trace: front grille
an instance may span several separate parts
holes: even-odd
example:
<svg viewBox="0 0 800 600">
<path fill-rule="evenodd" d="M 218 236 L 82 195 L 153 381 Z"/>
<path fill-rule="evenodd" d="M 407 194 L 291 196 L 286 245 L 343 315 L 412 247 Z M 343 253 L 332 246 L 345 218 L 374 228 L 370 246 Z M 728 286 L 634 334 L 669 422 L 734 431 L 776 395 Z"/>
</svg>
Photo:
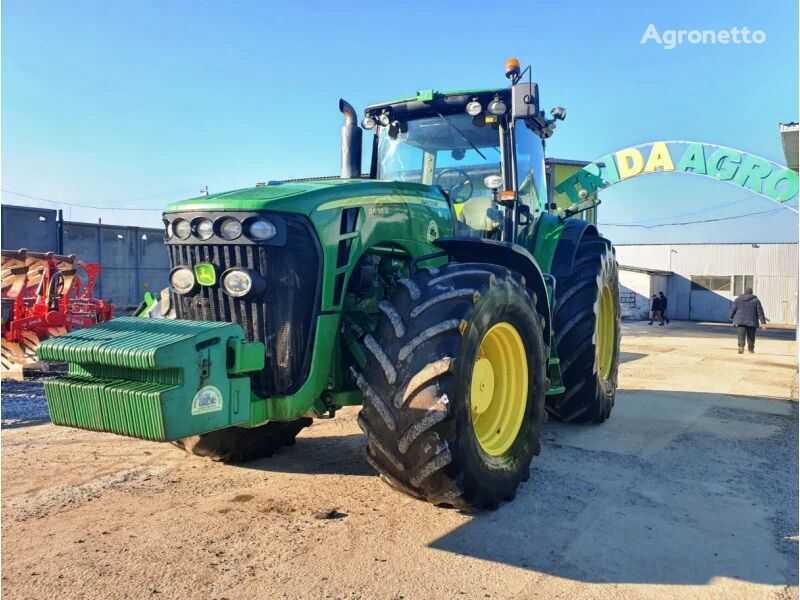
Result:
<svg viewBox="0 0 800 600">
<path fill-rule="evenodd" d="M 218 281 L 216 286 L 202 287 L 192 295 L 173 294 L 178 319 L 234 322 L 241 325 L 248 340 L 264 342 L 266 352 L 265 368 L 261 373 L 252 375 L 252 387 L 258 394 L 269 396 L 295 393 L 307 378 L 311 360 L 315 322 L 320 303 L 321 250 L 310 224 L 304 218 L 287 216 L 285 220 L 287 237 L 285 245 L 168 245 L 173 268 L 180 265 L 192 266 L 203 261 L 217 265 Z M 238 299 L 226 294 L 219 283 L 222 273 L 233 266 L 249 269 L 262 275 L 268 282 L 262 297 Z"/>
</svg>

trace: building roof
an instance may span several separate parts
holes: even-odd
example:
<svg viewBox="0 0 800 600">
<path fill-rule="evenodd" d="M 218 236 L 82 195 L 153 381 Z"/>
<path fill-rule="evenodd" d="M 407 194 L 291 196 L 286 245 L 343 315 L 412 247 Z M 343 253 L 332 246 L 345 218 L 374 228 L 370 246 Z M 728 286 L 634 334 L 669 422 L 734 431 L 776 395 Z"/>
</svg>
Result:
<svg viewBox="0 0 800 600">
<path fill-rule="evenodd" d="M 587 161 L 576 160 L 568 159 L 563 159 L 551 157 L 545 157 L 545 164 L 547 165 L 556 164 L 561 165 L 583 167 L 591 164 Z"/>
<path fill-rule="evenodd" d="M 645 268 L 643 267 L 638 267 L 620 264 L 619 267 L 620 270 L 635 272 L 640 273 L 645 273 L 651 275 L 660 275 L 669 276 L 675 273 L 672 271 Z"/>
<path fill-rule="evenodd" d="M 614 247 L 631 246 L 751 246 L 780 245 L 798 245 L 798 242 L 767 242 L 757 241 L 755 242 L 673 242 L 651 243 L 614 243 Z"/>
<path fill-rule="evenodd" d="M 798 143 L 798 137 L 800 130 L 800 125 L 794 121 L 789 123 L 780 123 L 779 128 L 786 162 L 788 167 L 796 172 L 799 170 Z"/>
</svg>

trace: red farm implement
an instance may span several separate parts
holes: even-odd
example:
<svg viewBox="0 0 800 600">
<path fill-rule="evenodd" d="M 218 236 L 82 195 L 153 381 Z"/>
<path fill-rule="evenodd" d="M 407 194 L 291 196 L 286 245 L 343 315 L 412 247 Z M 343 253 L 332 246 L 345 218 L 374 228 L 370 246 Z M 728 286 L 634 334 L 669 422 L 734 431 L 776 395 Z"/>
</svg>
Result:
<svg viewBox="0 0 800 600">
<path fill-rule="evenodd" d="M 99 264 L 82 262 L 72 255 L 66 256 L 49 253 L 30 252 L 24 249 L 17 251 L 2 250 L 2 353 L 0 357 L 3 377 L 10 376 L 20 377 L 23 366 L 37 362 L 36 349 L 43 340 L 64 334 L 76 328 L 86 327 L 112 319 L 114 312 L 114 305 L 93 297 L 95 283 L 101 268 Z"/>
</svg>

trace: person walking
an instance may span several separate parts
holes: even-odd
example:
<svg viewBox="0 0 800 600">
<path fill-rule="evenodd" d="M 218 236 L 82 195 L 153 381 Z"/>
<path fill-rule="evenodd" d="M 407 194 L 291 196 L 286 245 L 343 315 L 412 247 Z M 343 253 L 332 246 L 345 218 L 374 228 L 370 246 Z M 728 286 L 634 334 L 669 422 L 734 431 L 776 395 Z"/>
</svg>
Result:
<svg viewBox="0 0 800 600">
<path fill-rule="evenodd" d="M 650 320 L 648 324 L 652 325 L 654 320 L 658 320 L 660 325 L 664 325 L 663 319 L 661 305 L 662 307 L 661 299 L 654 293 L 651 299 L 651 316 Z"/>
<path fill-rule="evenodd" d="M 666 322 L 667 326 L 670 322 L 667 316 L 666 311 L 667 313 L 667 308 L 668 302 L 667 298 L 661 290 L 659 293 L 659 297 L 661 304 L 660 303 L 661 308 L 662 322 Z"/>
<path fill-rule="evenodd" d="M 766 329 L 766 320 L 763 308 L 758 297 L 754 295 L 752 288 L 746 288 L 744 294 L 737 297 L 729 313 L 729 320 L 737 327 L 738 347 L 738 354 L 744 353 L 745 340 L 747 341 L 748 351 L 754 354 L 754 348 L 757 328 L 760 324 L 762 329 Z"/>
</svg>

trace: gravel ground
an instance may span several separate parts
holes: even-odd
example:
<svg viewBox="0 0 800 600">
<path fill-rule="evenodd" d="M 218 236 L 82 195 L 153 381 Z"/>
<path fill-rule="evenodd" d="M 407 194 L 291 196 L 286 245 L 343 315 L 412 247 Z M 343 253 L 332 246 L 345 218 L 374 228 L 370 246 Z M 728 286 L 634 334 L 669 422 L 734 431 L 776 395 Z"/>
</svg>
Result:
<svg viewBox="0 0 800 600">
<path fill-rule="evenodd" d="M 2 586 L 8 598 L 246 598 L 436 599 L 465 598 L 796 598 L 798 557 L 797 366 L 793 332 L 772 331 L 759 338 L 758 354 L 738 356 L 729 328 L 673 323 L 669 328 L 625 325 L 620 389 L 612 418 L 601 426 L 545 425 L 543 454 L 533 461 L 532 476 L 514 501 L 489 514 L 467 515 L 417 502 L 383 486 L 363 459 L 363 439 L 352 408 L 304 430 L 296 446 L 238 468 L 190 457 L 172 446 L 49 425 L 40 382 L 5 383 L 2 398 Z"/>
</svg>

